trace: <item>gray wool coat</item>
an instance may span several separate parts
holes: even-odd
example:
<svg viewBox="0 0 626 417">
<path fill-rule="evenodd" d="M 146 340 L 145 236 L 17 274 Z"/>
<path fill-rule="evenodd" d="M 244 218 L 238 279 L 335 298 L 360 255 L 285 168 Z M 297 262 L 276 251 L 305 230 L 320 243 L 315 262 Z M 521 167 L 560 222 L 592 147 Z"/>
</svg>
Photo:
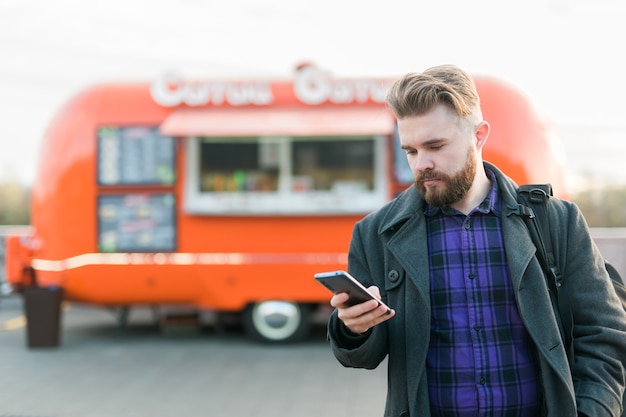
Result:
<svg viewBox="0 0 626 417">
<path fill-rule="evenodd" d="M 565 277 L 562 289 L 574 307 L 575 363 L 571 373 L 549 296 L 546 280 L 535 256 L 535 249 L 522 218 L 515 214 L 517 185 L 493 165 L 485 163 L 496 175 L 499 191 L 503 201 L 502 224 L 505 249 L 520 315 L 536 347 L 544 396 L 543 415 L 551 417 L 576 417 L 578 412 L 591 417 L 618 417 L 621 412 L 621 399 L 625 382 L 625 371 L 620 358 L 626 354 L 626 315 L 612 287 L 601 256 L 591 238 L 582 214 L 574 204 L 550 197 L 550 219 L 555 255 Z M 415 187 L 411 187 L 395 199 L 355 224 L 350 245 L 348 271 L 367 286 L 379 286 L 383 300 L 396 311 L 396 316 L 357 337 L 346 330 L 334 311 L 328 323 L 328 335 L 333 353 L 339 362 L 347 367 L 374 369 L 388 357 L 388 388 L 385 412 L 386 417 L 430 417 L 430 410 L 425 366 L 430 334 L 429 260 L 422 198 Z"/>
</svg>

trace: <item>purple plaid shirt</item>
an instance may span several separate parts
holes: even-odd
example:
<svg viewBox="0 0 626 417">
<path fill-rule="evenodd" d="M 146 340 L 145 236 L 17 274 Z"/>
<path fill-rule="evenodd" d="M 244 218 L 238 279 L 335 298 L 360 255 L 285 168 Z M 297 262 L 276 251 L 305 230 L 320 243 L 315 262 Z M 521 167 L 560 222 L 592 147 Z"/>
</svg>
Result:
<svg viewBox="0 0 626 417">
<path fill-rule="evenodd" d="M 486 199 L 467 216 L 449 207 L 441 209 L 428 206 L 425 213 L 427 218 L 432 312 L 431 338 L 427 360 L 427 367 L 432 417 L 476 417 L 480 416 L 499 417 L 535 417 L 540 415 L 540 387 L 531 341 L 518 313 L 503 244 L 500 216 L 501 204 L 494 175 L 488 171 L 493 186 Z"/>
</svg>

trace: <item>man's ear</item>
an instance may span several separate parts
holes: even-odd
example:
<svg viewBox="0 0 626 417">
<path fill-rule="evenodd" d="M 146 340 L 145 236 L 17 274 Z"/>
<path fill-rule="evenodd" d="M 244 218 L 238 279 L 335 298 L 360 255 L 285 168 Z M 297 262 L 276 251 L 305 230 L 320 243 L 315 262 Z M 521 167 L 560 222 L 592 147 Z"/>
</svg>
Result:
<svg viewBox="0 0 626 417">
<path fill-rule="evenodd" d="M 476 141 L 476 146 L 479 151 L 483 148 L 488 138 L 490 131 L 490 126 L 488 122 L 482 120 L 476 128 L 474 133 Z"/>
</svg>

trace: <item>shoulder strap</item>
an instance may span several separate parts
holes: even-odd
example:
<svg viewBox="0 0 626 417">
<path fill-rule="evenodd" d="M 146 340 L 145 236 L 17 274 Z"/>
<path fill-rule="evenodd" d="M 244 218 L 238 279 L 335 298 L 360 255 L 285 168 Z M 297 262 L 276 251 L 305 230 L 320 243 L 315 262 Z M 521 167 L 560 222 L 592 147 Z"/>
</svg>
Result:
<svg viewBox="0 0 626 417">
<path fill-rule="evenodd" d="M 573 362 L 573 321 L 571 307 L 566 297 L 562 296 L 560 289 L 563 283 L 561 271 L 556 262 L 552 242 L 549 224 L 548 207 L 548 200 L 553 195 L 551 184 L 528 184 L 519 187 L 518 196 L 519 212 L 527 226 L 531 237 L 537 249 L 537 258 L 545 272 L 554 308 L 559 314 L 562 339 L 569 359 Z"/>
<path fill-rule="evenodd" d="M 524 207 L 519 210 L 526 223 L 529 227 L 530 234 L 537 248 L 538 254 L 538 259 L 558 289 L 562 285 L 560 271 L 555 261 L 551 239 L 547 206 L 547 201 L 552 195 L 552 189 L 550 184 L 527 184 L 519 187 L 518 196 L 518 203 Z"/>
</svg>

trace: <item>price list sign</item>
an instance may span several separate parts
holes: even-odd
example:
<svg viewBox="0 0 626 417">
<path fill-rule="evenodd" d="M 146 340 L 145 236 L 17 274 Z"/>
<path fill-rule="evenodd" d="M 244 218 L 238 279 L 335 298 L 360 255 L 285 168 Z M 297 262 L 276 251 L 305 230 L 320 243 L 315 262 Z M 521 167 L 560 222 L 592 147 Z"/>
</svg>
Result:
<svg viewBox="0 0 626 417">
<path fill-rule="evenodd" d="M 98 182 L 102 185 L 172 185 L 175 180 L 175 138 L 161 136 L 156 127 L 151 127 L 129 126 L 131 127 L 103 127 L 98 130 Z"/>
<path fill-rule="evenodd" d="M 174 251 L 176 239 L 175 212 L 175 197 L 171 194 L 153 194 L 149 195 L 137 194 L 124 194 L 122 195 L 103 195 L 98 198 L 99 241 L 98 245 L 101 252 L 142 252 Z"/>
</svg>

